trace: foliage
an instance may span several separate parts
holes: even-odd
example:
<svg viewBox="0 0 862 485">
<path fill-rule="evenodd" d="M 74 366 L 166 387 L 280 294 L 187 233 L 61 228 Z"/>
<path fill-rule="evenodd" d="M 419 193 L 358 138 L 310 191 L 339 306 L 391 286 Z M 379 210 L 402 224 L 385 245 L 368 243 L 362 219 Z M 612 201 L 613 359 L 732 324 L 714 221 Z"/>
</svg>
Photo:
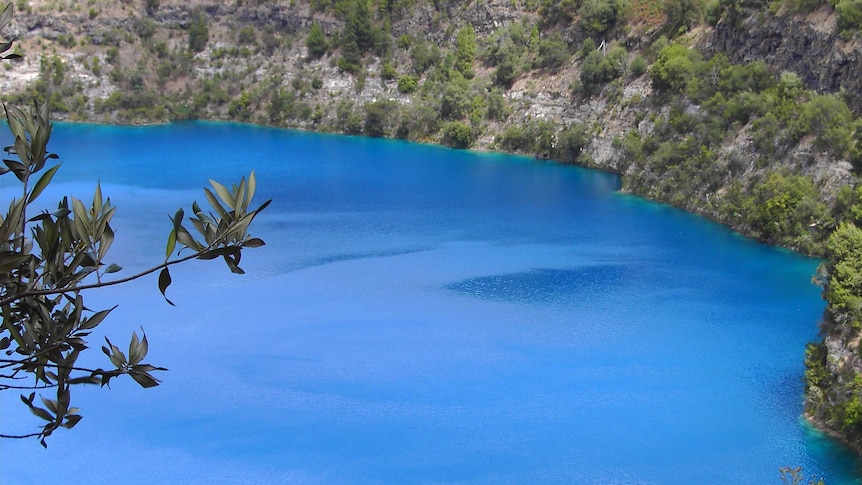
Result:
<svg viewBox="0 0 862 485">
<path fill-rule="evenodd" d="M 555 158 L 560 161 L 570 163 L 574 163 L 579 161 L 583 149 L 589 141 L 589 135 L 586 126 L 581 123 L 577 123 L 562 130 L 557 136 L 557 142 Z"/>
<path fill-rule="evenodd" d="M 627 56 L 625 49 L 621 47 L 615 47 L 609 54 L 605 55 L 602 51 L 596 50 L 591 51 L 585 58 L 581 66 L 580 78 L 582 91 L 587 95 L 592 94 L 605 84 L 619 77 L 625 72 Z"/>
<path fill-rule="evenodd" d="M 471 146 L 474 141 L 472 130 L 469 125 L 459 121 L 453 121 L 444 124 L 443 131 L 443 141 L 446 145 L 458 148 L 467 148 Z"/>
<path fill-rule="evenodd" d="M 310 28 L 305 44 L 307 48 L 308 56 L 312 58 L 320 58 L 326 53 L 329 47 L 324 32 L 318 23 L 314 22 Z"/>
<path fill-rule="evenodd" d="M 541 0 L 541 4 L 539 8 L 539 14 L 541 22 L 545 26 L 550 26 L 569 23 L 573 20 L 578 8 L 581 3 L 577 0 Z"/>
<path fill-rule="evenodd" d="M 363 130 L 363 134 L 374 137 L 380 137 L 385 136 L 391 131 L 391 121 L 392 115 L 397 109 L 397 102 L 386 100 L 368 103 L 364 106 L 366 115 Z"/>
<path fill-rule="evenodd" d="M 194 53 L 200 52 L 204 50 L 209 39 L 209 33 L 205 18 L 202 13 L 196 12 L 190 22 L 188 29 L 188 42 L 189 50 Z"/>
<path fill-rule="evenodd" d="M 539 49 L 537 63 L 537 67 L 547 70 L 551 72 L 555 72 L 568 62 L 570 58 L 567 44 L 562 39 L 558 33 L 542 40 L 539 45 Z"/>
<path fill-rule="evenodd" d="M 454 120 L 463 118 L 468 114 L 470 107 L 470 98 L 468 94 L 469 86 L 468 82 L 456 71 L 445 87 L 444 93 L 441 101 L 440 114 L 444 119 Z"/>
<path fill-rule="evenodd" d="M 858 31 L 862 26 L 862 1 L 858 0 L 838 0 L 834 6 L 838 29 L 843 32 L 847 32 Z"/>
<path fill-rule="evenodd" d="M 87 338 L 114 308 L 94 312 L 85 305 L 83 294 L 88 290 L 124 283 L 159 271 L 158 286 L 164 296 L 171 283 L 169 267 L 187 260 L 223 258 L 233 273 L 243 273 L 239 266 L 242 249 L 262 246 L 264 241 L 250 236 L 248 228 L 255 216 L 267 206 L 268 202 L 253 210 L 249 209 L 256 185 L 254 174 L 230 190 L 212 181 L 213 191 L 204 190 L 214 212 L 206 213 L 196 203 L 192 204 L 193 217 L 188 218 L 200 238 L 194 236 L 183 224 L 184 212 L 179 209 L 173 218 L 164 263 L 143 272 L 122 279 L 106 280 L 108 276 L 122 270 L 117 265 L 104 263 L 114 238 L 111 222 L 116 210 L 97 185 L 90 208 L 77 198 L 63 198 L 55 210 L 32 215 L 33 204 L 51 182 L 60 165 L 46 169 L 47 162 L 58 157 L 46 150 L 51 133 L 47 105 L 37 109 L 26 110 L 6 106 L 7 121 L 15 142 L 5 149 L 10 158 L 4 160 L 4 173 L 12 173 L 22 185 L 22 197 L 12 200 L 0 227 L 0 267 L 5 271 L 0 283 L 0 310 L 3 316 L 0 345 L 8 357 L 0 359 L 0 390 L 33 390 L 21 399 L 33 414 L 44 421 L 39 432 L 2 436 L 19 438 L 36 436 L 45 447 L 45 439 L 60 427 L 72 428 L 81 420 L 79 410 L 71 405 L 71 386 L 86 384 L 108 385 L 113 378 L 127 374 L 143 387 L 153 387 L 160 383 L 150 372 L 165 369 L 142 362 L 148 351 L 148 338 L 133 333 L 127 355 L 109 340 L 102 348 L 113 366 L 109 370 L 84 368 L 77 364 L 78 357 L 88 348 Z M 38 390 L 55 391 L 55 399 L 40 397 L 44 408 L 34 402 Z M 192 253 L 179 258 L 181 250 L 189 249 Z M 178 257 L 171 259 L 179 245 Z"/>
<path fill-rule="evenodd" d="M 360 114 L 356 111 L 352 102 L 343 99 L 338 105 L 336 111 L 337 120 L 336 121 L 338 130 L 348 134 L 360 134 L 363 129 L 363 122 Z"/>
<path fill-rule="evenodd" d="M 406 75 L 399 78 L 397 87 L 399 92 L 405 94 L 409 94 L 415 92 L 418 86 L 418 81 L 416 77 L 411 75 Z"/>
<path fill-rule="evenodd" d="M 440 63 L 442 55 L 436 44 L 425 42 L 427 41 L 417 41 L 410 50 L 410 55 L 413 62 L 412 69 L 415 74 L 422 74 L 430 68 Z"/>
<path fill-rule="evenodd" d="M 388 62 L 384 62 L 381 72 L 381 79 L 388 81 L 396 78 L 398 74 L 396 69 L 392 63 L 387 61 Z"/>
<path fill-rule="evenodd" d="M 455 69 L 461 73 L 465 78 L 469 79 L 474 76 L 473 67 L 473 63 L 475 59 L 476 51 L 475 32 L 470 24 L 466 27 L 460 29 L 456 37 L 456 56 Z"/>
<path fill-rule="evenodd" d="M 825 274 L 829 275 L 824 290 L 824 296 L 829 304 L 829 309 L 834 319 L 838 322 L 856 326 L 862 324 L 862 230 L 852 223 L 847 222 L 840 225 L 828 239 L 826 250 Z"/>
<path fill-rule="evenodd" d="M 555 148 L 557 144 L 557 127 L 554 122 L 543 120 L 532 120 L 525 123 L 512 125 L 495 139 L 502 150 L 513 152 L 530 154 L 543 158 L 552 158 L 558 154 Z M 575 146 L 578 142 L 574 136 L 565 149 L 571 151 L 581 152 Z"/>
<path fill-rule="evenodd" d="M 671 44 L 662 48 L 656 61 L 650 71 L 653 87 L 658 90 L 679 93 L 687 89 L 689 80 L 695 75 L 695 63 L 700 60 L 699 52 L 678 44 Z"/>
<path fill-rule="evenodd" d="M 798 134 L 807 133 L 815 135 L 815 146 L 822 150 L 828 150 L 839 157 L 844 156 L 851 148 L 853 144 L 852 135 L 852 124 L 853 116 L 846 104 L 839 96 L 832 94 L 825 95 L 815 95 L 808 101 L 802 105 L 801 113 L 794 127 Z"/>
<path fill-rule="evenodd" d="M 644 74 L 647 70 L 647 63 L 644 57 L 640 55 L 636 55 L 632 60 L 630 64 L 630 72 L 632 77 L 639 77 Z"/>
<path fill-rule="evenodd" d="M 704 5 L 702 0 L 664 0 L 662 6 L 662 10 L 666 17 L 665 29 L 669 36 L 674 36 L 690 30 L 702 20 L 704 9 Z"/>
<path fill-rule="evenodd" d="M 754 192 L 755 210 L 753 216 L 754 227 L 760 232 L 762 238 L 768 242 L 777 243 L 784 235 L 793 234 L 801 234 L 806 231 L 805 227 L 812 224 L 816 226 L 825 215 L 825 208 L 816 206 L 818 202 L 818 192 L 809 178 L 796 175 L 787 175 L 781 172 L 772 171 L 762 183 L 757 185 Z"/>
<path fill-rule="evenodd" d="M 247 26 L 240 29 L 237 39 L 237 43 L 241 45 L 256 45 L 257 37 L 254 28 L 250 26 Z"/>
<path fill-rule="evenodd" d="M 579 20 L 578 24 L 588 36 L 599 36 L 604 34 L 624 19 L 628 9 L 628 3 L 624 0 L 585 0 L 578 10 Z"/>
<path fill-rule="evenodd" d="M 494 81 L 496 85 L 510 89 L 518 74 L 518 68 L 515 57 L 507 54 L 497 66 L 496 70 L 494 72 Z"/>
</svg>

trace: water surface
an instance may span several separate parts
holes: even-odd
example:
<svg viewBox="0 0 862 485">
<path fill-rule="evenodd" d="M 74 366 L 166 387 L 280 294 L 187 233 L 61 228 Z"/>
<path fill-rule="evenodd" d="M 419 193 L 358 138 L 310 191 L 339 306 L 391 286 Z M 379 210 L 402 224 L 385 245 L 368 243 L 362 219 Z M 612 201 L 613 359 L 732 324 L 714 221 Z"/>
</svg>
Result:
<svg viewBox="0 0 862 485">
<path fill-rule="evenodd" d="M 154 277 L 88 296 L 94 309 L 121 304 L 101 330 L 125 344 L 131 331 L 143 326 L 151 343 L 149 362 L 171 368 L 160 387 L 145 391 L 127 379 L 107 389 L 80 389 L 74 394 L 85 418 L 74 431 L 53 435 L 45 452 L 34 442 L 0 442 L 0 482 L 141 483 L 652 483 L 657 484 L 778 483 L 778 467 L 799 466 L 832 484 L 856 483 L 852 456 L 800 420 L 804 345 L 815 337 L 824 305 L 810 280 L 818 261 L 748 241 L 704 219 L 618 192 L 618 178 L 608 174 L 510 156 L 474 153 L 392 141 L 305 133 L 232 124 L 186 123 L 140 128 L 58 125 L 51 147 L 64 162 L 47 201 L 69 192 L 86 199 L 97 180 L 119 208 L 113 259 L 130 274 L 161 261 L 171 213 L 202 197 L 208 177 L 228 184 L 255 169 L 261 200 L 274 199 L 253 230 L 269 244 L 244 255 L 245 276 L 232 275 L 222 264 L 194 262 L 176 270 L 169 294 L 177 308 L 163 303 Z M 4 431 L 34 421 L 13 394 L 0 396 Z M 0 180 L 4 202 L 14 192 L 10 179 Z M 106 365 L 94 349 L 93 365 Z"/>
</svg>

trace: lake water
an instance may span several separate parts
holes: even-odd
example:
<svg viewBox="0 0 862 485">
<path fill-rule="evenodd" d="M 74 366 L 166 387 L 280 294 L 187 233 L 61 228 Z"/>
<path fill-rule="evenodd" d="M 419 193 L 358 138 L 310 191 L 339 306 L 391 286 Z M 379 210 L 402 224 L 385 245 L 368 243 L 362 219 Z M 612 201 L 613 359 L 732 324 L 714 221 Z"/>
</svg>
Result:
<svg viewBox="0 0 862 485">
<path fill-rule="evenodd" d="M 173 270 L 172 308 L 159 296 L 155 276 L 87 297 L 95 310 L 121 303 L 101 329 L 124 348 L 132 331 L 144 327 L 150 341 L 149 362 L 170 368 L 159 387 L 145 391 L 126 378 L 105 389 L 79 389 L 73 394 L 85 417 L 75 430 L 52 435 L 45 451 L 34 441 L 0 441 L 0 483 L 105 483 L 412 483 L 779 484 L 778 467 L 797 466 L 831 484 L 855 483 L 857 465 L 849 453 L 801 421 L 804 343 L 814 339 L 824 304 L 810 281 L 818 261 L 752 242 L 702 218 L 618 192 L 616 176 L 513 156 L 474 153 L 393 141 L 304 133 L 232 124 L 187 123 L 139 128 L 57 125 L 51 147 L 64 162 L 46 202 L 66 193 L 89 198 L 97 179 L 119 210 L 114 224 L 117 236 L 111 259 L 128 274 L 161 262 L 172 212 L 199 200 L 209 177 L 228 184 L 255 169 L 260 200 L 274 199 L 252 231 L 268 244 L 243 256 L 247 276 L 232 275 L 221 262 L 194 262 Z M 10 391 L 1 396 L 3 432 L 30 431 L 36 422 Z M 4 205 L 16 190 L 7 174 L 0 187 Z M 95 337 L 92 365 L 106 366 Z"/>
</svg>

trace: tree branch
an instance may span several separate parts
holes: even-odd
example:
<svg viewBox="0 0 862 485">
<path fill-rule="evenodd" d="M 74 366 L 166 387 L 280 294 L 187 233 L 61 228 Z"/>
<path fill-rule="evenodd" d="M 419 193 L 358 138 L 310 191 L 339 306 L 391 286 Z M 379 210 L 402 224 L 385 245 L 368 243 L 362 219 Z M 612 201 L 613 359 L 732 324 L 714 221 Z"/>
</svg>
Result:
<svg viewBox="0 0 862 485">
<path fill-rule="evenodd" d="M 0 434 L 0 438 L 15 439 L 22 439 L 41 436 L 39 435 L 43 434 L 40 432 L 38 433 L 33 433 L 22 435 L 12 435 Z"/>
<path fill-rule="evenodd" d="M 150 274 L 170 266 L 194 259 L 211 250 L 211 247 L 206 249 L 176 260 L 166 262 L 137 274 L 124 278 L 107 282 L 96 283 L 66 288 L 61 288 L 38 290 L 33 290 L 14 295 L 8 296 L 0 300 L 0 306 L 5 306 L 17 300 L 28 297 L 61 294 L 111 286 L 129 282 Z"/>
</svg>

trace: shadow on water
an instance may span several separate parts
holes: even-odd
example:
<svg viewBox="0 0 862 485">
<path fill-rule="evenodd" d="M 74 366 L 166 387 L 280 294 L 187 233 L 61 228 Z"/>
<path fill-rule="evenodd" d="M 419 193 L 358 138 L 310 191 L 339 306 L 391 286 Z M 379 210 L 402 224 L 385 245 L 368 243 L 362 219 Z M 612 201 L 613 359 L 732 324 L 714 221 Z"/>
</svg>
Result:
<svg viewBox="0 0 862 485">
<path fill-rule="evenodd" d="M 623 286 L 627 273 L 625 267 L 620 265 L 597 265 L 570 269 L 561 269 L 543 268 L 522 272 L 474 278 L 446 285 L 446 289 L 460 294 L 482 299 L 507 302 L 549 304 L 563 304 L 573 300 L 588 297 L 594 297 L 603 292 L 607 292 L 608 288 Z"/>
</svg>

